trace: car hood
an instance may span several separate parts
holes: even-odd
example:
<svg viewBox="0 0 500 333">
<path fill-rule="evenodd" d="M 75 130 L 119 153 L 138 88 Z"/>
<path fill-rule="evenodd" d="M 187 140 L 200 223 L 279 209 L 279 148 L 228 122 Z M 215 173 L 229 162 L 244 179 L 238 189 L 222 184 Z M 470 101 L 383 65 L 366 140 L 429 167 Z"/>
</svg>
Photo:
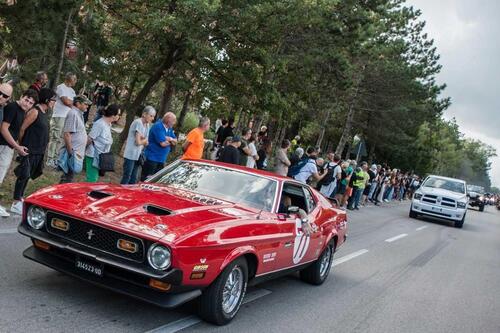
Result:
<svg viewBox="0 0 500 333">
<path fill-rule="evenodd" d="M 427 187 L 422 187 L 418 190 L 423 194 L 426 195 L 433 195 L 437 196 L 450 198 L 455 200 L 458 201 L 465 201 L 466 199 L 466 195 L 464 194 L 459 193 L 442 189 Z"/>
<path fill-rule="evenodd" d="M 70 184 L 58 185 L 39 190 L 26 199 L 25 203 L 39 205 L 43 207 L 75 218 L 89 221 L 113 229 L 151 240 L 163 239 L 165 242 L 172 243 L 184 238 L 198 230 L 207 228 L 214 224 L 237 219 L 247 219 L 255 216 L 258 211 L 232 203 L 210 197 L 198 195 L 190 192 L 163 186 L 155 186 L 150 184 L 130 185 L 124 186 L 120 185 L 104 184 L 74 183 Z"/>
<path fill-rule="evenodd" d="M 469 196 L 469 197 L 474 198 L 479 197 L 484 195 L 478 192 L 476 192 L 470 191 L 472 192 L 468 192 Z"/>
</svg>

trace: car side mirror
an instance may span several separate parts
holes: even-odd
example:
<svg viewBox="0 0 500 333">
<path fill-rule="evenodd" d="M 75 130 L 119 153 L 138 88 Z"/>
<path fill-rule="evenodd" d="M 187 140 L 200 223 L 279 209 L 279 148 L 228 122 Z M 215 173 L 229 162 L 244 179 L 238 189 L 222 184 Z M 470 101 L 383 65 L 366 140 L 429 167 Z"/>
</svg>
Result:
<svg viewBox="0 0 500 333">
<path fill-rule="evenodd" d="M 295 206 L 289 206 L 287 209 L 288 213 L 298 213 L 299 211 L 299 207 Z"/>
</svg>

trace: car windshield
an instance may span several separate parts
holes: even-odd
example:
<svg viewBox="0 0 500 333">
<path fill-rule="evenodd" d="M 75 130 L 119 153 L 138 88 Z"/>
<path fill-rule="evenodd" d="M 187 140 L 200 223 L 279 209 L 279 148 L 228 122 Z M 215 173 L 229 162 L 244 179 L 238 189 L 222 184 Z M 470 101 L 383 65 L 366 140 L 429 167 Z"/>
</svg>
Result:
<svg viewBox="0 0 500 333">
<path fill-rule="evenodd" d="M 243 172 L 232 170 L 217 166 L 180 161 L 172 164 L 147 182 L 152 183 L 162 184 L 176 188 L 191 191 L 198 194 L 210 196 L 226 201 L 243 204 L 261 210 L 270 211 L 272 210 L 277 187 L 276 181 L 267 178 L 249 174 Z"/>
<path fill-rule="evenodd" d="M 473 192 L 477 193 L 484 194 L 485 190 L 484 191 L 484 187 L 475 185 L 467 185 L 467 188 L 468 192 Z"/>
<path fill-rule="evenodd" d="M 423 187 L 437 188 L 446 190 L 463 194 L 465 193 L 465 186 L 463 182 L 460 182 L 446 179 L 438 178 L 430 178 L 424 183 Z"/>
</svg>

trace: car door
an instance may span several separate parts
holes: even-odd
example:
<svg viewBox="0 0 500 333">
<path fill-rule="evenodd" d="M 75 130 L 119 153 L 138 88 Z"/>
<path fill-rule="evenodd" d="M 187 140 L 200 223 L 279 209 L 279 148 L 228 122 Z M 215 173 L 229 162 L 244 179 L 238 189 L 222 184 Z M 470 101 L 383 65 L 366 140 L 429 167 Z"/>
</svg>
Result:
<svg viewBox="0 0 500 333">
<path fill-rule="evenodd" d="M 291 213 L 289 214 L 278 214 L 278 218 L 280 227 L 280 231 L 283 236 L 279 248 L 277 252 L 276 269 L 280 269 L 295 266 L 310 261 L 318 255 L 316 255 L 320 233 L 317 229 L 312 235 L 308 236 L 302 231 L 302 222 L 298 214 Z M 293 196 L 293 205 L 305 210 L 309 217 L 314 219 L 314 217 L 317 213 L 317 207 L 313 197 L 309 198 L 310 192 L 304 186 L 294 183 L 284 183 L 282 196 L 284 195 Z M 309 204 L 306 200 L 312 200 Z M 311 213 L 307 212 L 312 208 Z"/>
<path fill-rule="evenodd" d="M 303 186 L 304 195 L 308 209 L 308 219 L 310 224 L 313 228 L 313 233 L 308 237 L 310 238 L 309 245 L 309 251 L 305 255 L 305 260 L 309 261 L 315 259 L 319 256 L 321 249 L 322 245 L 321 218 L 320 214 L 321 212 L 317 201 L 313 195 L 311 191 L 307 186 Z"/>
</svg>

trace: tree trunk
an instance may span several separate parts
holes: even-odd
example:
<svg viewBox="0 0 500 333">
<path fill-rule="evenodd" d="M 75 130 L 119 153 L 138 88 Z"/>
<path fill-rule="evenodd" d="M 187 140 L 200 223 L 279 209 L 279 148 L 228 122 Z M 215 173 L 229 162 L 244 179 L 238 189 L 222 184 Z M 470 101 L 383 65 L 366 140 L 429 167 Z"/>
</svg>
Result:
<svg viewBox="0 0 500 333">
<path fill-rule="evenodd" d="M 178 122 L 178 128 L 182 128 L 183 123 L 187 114 L 188 113 L 190 100 L 192 95 L 191 90 L 189 90 L 186 94 L 184 100 L 183 106 L 179 115 Z"/>
<path fill-rule="evenodd" d="M 127 110 L 127 118 L 124 130 L 123 131 L 120 136 L 120 145 L 126 140 L 130 126 L 130 125 L 133 120 L 135 112 L 140 108 L 149 94 L 151 90 L 163 76 L 167 70 L 174 66 L 177 59 L 181 52 L 180 48 L 173 48 L 165 59 L 156 69 L 151 75 Z"/>
<path fill-rule="evenodd" d="M 374 160 L 375 154 L 376 143 L 374 141 L 370 146 L 368 158 L 368 163 L 371 164 L 372 164 Z"/>
<path fill-rule="evenodd" d="M 165 88 L 162 97 L 160 107 L 158 114 L 158 118 L 162 118 L 166 113 L 171 111 L 171 107 L 173 96 L 175 92 L 175 88 L 171 80 L 167 79 L 165 81 Z"/>
<path fill-rule="evenodd" d="M 317 146 L 321 147 L 323 140 L 325 136 L 326 128 L 330 117 L 331 109 L 327 109 L 323 121 L 321 125 L 322 126 L 317 140 L 316 145 Z"/>
<path fill-rule="evenodd" d="M 58 64 L 57 69 L 49 87 L 52 89 L 57 85 L 64 61 L 66 44 L 68 32 L 70 27 L 73 15 L 75 9 L 71 8 L 67 18 L 61 47 L 59 60 Z"/>
</svg>

